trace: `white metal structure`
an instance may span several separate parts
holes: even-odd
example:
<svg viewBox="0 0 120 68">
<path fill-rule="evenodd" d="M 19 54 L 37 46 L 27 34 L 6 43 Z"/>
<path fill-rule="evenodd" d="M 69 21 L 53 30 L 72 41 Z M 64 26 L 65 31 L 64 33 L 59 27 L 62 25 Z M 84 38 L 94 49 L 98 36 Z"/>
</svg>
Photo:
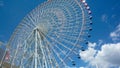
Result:
<svg viewBox="0 0 120 68">
<path fill-rule="evenodd" d="M 5 61 L 8 63 L 10 63 L 10 68 L 18 67 L 19 68 L 64 68 L 67 66 L 71 66 L 71 65 L 75 66 L 76 65 L 75 61 L 76 59 L 76 55 L 79 59 L 79 50 L 81 50 L 83 46 L 82 45 L 85 40 L 85 39 L 88 35 L 89 38 L 91 36 L 87 32 L 92 30 L 90 27 L 92 17 L 90 16 L 91 12 L 89 8 L 88 7 L 87 3 L 83 2 L 81 1 L 83 0 L 50 0 L 46 2 L 45 2 L 34 9 L 28 14 L 26 15 L 19 25 L 15 30 L 8 43 L 6 52 L 9 51 L 10 53 L 10 55 L 9 60 Z"/>
</svg>

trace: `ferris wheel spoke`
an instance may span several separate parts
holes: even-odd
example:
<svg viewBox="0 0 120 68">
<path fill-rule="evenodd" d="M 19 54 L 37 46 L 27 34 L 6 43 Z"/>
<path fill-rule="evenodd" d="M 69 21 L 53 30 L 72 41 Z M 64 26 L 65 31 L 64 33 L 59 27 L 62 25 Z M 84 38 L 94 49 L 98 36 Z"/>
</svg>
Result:
<svg viewBox="0 0 120 68">
<path fill-rule="evenodd" d="M 28 56 L 26 60 L 23 54 L 23 56 L 20 63 L 20 66 L 22 66 L 26 64 L 24 61 L 25 61 L 29 62 L 33 56 L 33 55 L 32 53 L 29 57 Z"/>
<path fill-rule="evenodd" d="M 65 39 L 61 37 L 57 39 L 62 40 L 64 40 L 60 42 L 64 42 L 71 45 L 72 46 L 77 48 L 81 48 L 81 46 L 76 45 L 72 42 Z"/>
<path fill-rule="evenodd" d="M 57 56 L 60 59 L 60 61 L 64 63 L 64 65 L 66 65 L 63 61 L 62 58 L 59 55 L 56 50 L 52 47 L 52 44 L 46 38 L 46 37 L 45 38 L 46 39 L 46 43 L 48 43 L 49 45 L 51 45 L 51 46 L 48 46 L 48 49 L 50 51 L 52 50 Z M 58 65 L 58 62 L 56 62 L 56 60 L 54 59 L 56 63 L 56 67 L 60 66 Z M 49 48 L 52 48 L 52 49 L 49 49 Z M 43 35 L 43 34 L 42 34 Z M 54 44 L 53 44 L 54 45 Z M 52 53 L 52 52 L 51 52 Z M 52 54 L 53 55 L 53 54 Z"/>
<path fill-rule="evenodd" d="M 49 58 L 50 62 L 53 68 L 54 66 L 57 67 L 58 65 L 55 59 L 54 57 L 54 59 L 50 58 L 50 55 Z M 52 53 L 48 54 L 51 55 L 51 54 Z M 48 51 L 50 51 L 49 49 Z"/>
<path fill-rule="evenodd" d="M 78 37 L 76 36 L 63 34 L 61 33 L 55 33 L 53 34 L 57 36 L 55 37 L 60 37 L 67 40 L 71 41 L 75 41 Z M 82 39 L 83 38 L 79 39 L 79 42 L 83 41 L 82 40 Z"/>
<path fill-rule="evenodd" d="M 82 30 L 83 32 L 80 33 L 80 32 L 74 32 L 74 31 L 70 32 L 68 31 L 68 32 L 66 32 L 65 31 L 64 32 L 62 31 L 62 32 L 54 32 L 54 35 L 56 33 L 62 36 L 62 35 L 65 35 L 65 37 L 68 37 L 68 36 L 75 37 L 76 38 L 76 36 L 78 36 L 80 34 L 82 36 L 88 35 L 88 32 L 87 31 Z M 73 33 L 72 32 L 73 32 Z M 74 39 L 74 38 L 73 39 Z"/>
<path fill-rule="evenodd" d="M 72 30 L 73 31 L 73 29 L 81 29 L 77 26 L 71 27 L 73 26 L 69 27 L 59 26 L 61 27 L 56 27 L 56 29 L 53 29 L 60 32 L 61 31 L 62 32 L 63 31 L 70 30 L 71 31 Z M 74 30 L 75 33 L 77 31 L 75 30 Z"/>
<path fill-rule="evenodd" d="M 16 30 L 15 34 L 18 35 L 20 35 L 20 37 L 23 37 L 21 34 L 17 33 L 20 29 L 19 30 Z M 23 30 L 21 29 L 22 30 L 24 34 L 26 34 L 26 30 Z"/>
<path fill-rule="evenodd" d="M 33 55 L 32 57 L 28 59 L 28 61 L 23 64 L 21 68 L 26 68 L 29 67 L 27 68 L 31 67 L 33 59 Z"/>
<path fill-rule="evenodd" d="M 46 49 L 49 53 L 48 54 L 50 55 L 48 55 L 51 62 L 53 64 L 54 64 L 57 68 L 58 64 L 55 58 L 54 57 L 52 52 L 48 43 L 47 42 L 49 41 L 45 41 L 46 44 L 44 45 L 48 46 L 46 48 L 48 49 Z M 50 57 L 51 54 L 51 59 Z M 52 60 L 52 58 L 53 58 L 53 59 Z"/>
<path fill-rule="evenodd" d="M 14 47 L 9 47 L 9 49 L 15 49 L 16 46 L 13 46 Z M 17 38 L 15 38 L 14 41 L 17 42 Z M 13 43 L 13 45 L 17 44 L 15 43 Z M 11 45 L 10 43 L 9 45 Z"/>
<path fill-rule="evenodd" d="M 27 40 L 25 40 L 23 45 L 24 47 L 23 48 L 23 52 L 21 56 L 20 66 L 21 65 L 23 65 L 23 59 L 24 59 L 27 52 L 28 48 L 31 48 L 29 47 L 28 46 Z M 31 55 L 30 58 L 32 55 L 31 53 Z M 31 45 L 31 44 L 30 43 L 30 45 Z M 28 59 L 29 59 L 29 58 L 28 57 Z M 26 60 L 27 60 L 27 59 L 26 58 Z"/>
<path fill-rule="evenodd" d="M 31 61 L 33 57 L 33 53 L 32 52 L 28 58 L 26 55 L 27 52 L 28 46 L 27 49 L 25 49 L 22 55 L 21 62 L 22 66 L 26 64 L 28 63 L 26 62 L 30 62 Z M 25 60 L 25 58 L 26 58 L 26 59 Z M 28 65 L 26 65 L 26 66 L 27 66 Z"/>
<path fill-rule="evenodd" d="M 66 29 L 70 30 L 68 29 L 78 28 L 80 26 L 78 25 L 79 26 L 74 26 L 66 27 L 62 26 L 65 24 L 62 25 L 58 27 L 54 27 L 57 29 L 55 30 L 60 30 L 61 28 L 61 30 L 65 29 L 68 30 Z"/>
<path fill-rule="evenodd" d="M 20 45 L 18 43 L 17 48 L 14 55 L 12 60 L 11 67 L 12 68 L 14 64 L 14 60 L 15 61 L 18 50 L 18 49 Z"/>
<path fill-rule="evenodd" d="M 41 50 L 43 55 L 43 59 L 45 62 L 44 63 L 45 67 L 49 66 L 48 65 L 47 61 L 48 63 L 48 58 L 46 57 L 46 53 L 43 45 L 41 39 L 39 30 L 37 33 L 38 37 L 38 41 L 41 41 L 38 43 L 42 45 L 39 45 L 39 46 Z"/>
<path fill-rule="evenodd" d="M 51 66 L 52 66 L 52 63 L 49 50 L 48 49 L 47 45 L 43 45 L 45 46 L 44 49 L 47 60 L 47 62 L 51 62 L 49 63 L 47 64 Z M 47 58 L 47 56 L 48 56 L 48 57 Z M 49 67 L 48 66 L 48 68 L 49 68 Z"/>
<path fill-rule="evenodd" d="M 76 45 L 73 43 L 67 40 L 60 37 L 57 39 L 62 40 L 64 40 L 60 42 L 64 42 L 71 45 L 72 47 L 76 48 L 80 50 L 82 48 L 82 46 L 76 44 Z M 78 54 L 74 49 L 73 53 L 77 55 Z M 61 50 L 61 52 L 63 52 L 58 46 L 57 48 Z M 77 51 L 78 51 L 78 50 L 77 49 Z M 65 54 L 65 53 L 64 52 L 64 54 Z M 79 48 L 80 48 L 80 49 L 79 49 Z"/>
<path fill-rule="evenodd" d="M 71 28 L 72 29 L 76 27 L 76 28 L 79 27 L 80 24 L 79 24 L 76 26 L 75 26 L 71 24 L 66 24 L 63 23 L 59 24 L 58 26 L 58 24 L 54 26 L 53 24 L 52 28 L 56 28 L 56 30 L 63 29 L 70 29 Z M 66 27 L 69 26 L 71 27 Z M 72 21 L 72 23 L 73 23 L 73 22 Z"/>
<path fill-rule="evenodd" d="M 54 38 L 47 35 L 47 37 L 51 39 L 52 40 L 53 40 L 57 43 L 64 47 L 65 48 L 69 50 L 71 50 L 71 49 L 67 47 L 63 44 L 56 40 Z"/>
<path fill-rule="evenodd" d="M 21 23 L 18 27 L 20 29 L 23 27 L 27 28 L 23 30 L 27 31 L 26 30 L 26 29 L 30 29 L 31 26 L 27 25 L 26 25 L 23 23 Z"/>
<path fill-rule="evenodd" d="M 32 13 L 31 13 L 26 17 L 28 18 L 24 18 L 28 21 L 31 21 L 31 24 L 35 26 L 36 26 L 34 18 Z"/>
<path fill-rule="evenodd" d="M 79 24 L 76 26 L 75 26 L 71 24 L 72 25 L 68 24 L 65 24 L 61 23 L 61 25 L 57 26 L 58 25 L 54 26 L 52 26 L 56 28 L 56 30 L 63 29 L 67 29 L 74 28 L 77 27 L 75 28 L 79 27 L 80 24 Z M 76 21 L 75 20 L 75 22 L 76 22 Z M 73 23 L 73 22 L 72 21 L 72 23 Z M 71 27 L 68 27 L 69 26 Z"/>
<path fill-rule="evenodd" d="M 47 53 L 53 55 L 50 49 L 49 50 L 50 46 L 49 48 L 48 44 L 46 44 L 46 48 L 48 49 L 45 49 L 49 52 Z M 58 64 L 55 59 L 54 57 L 54 61 L 57 68 Z M 44 34 L 42 32 L 41 35 L 47 40 Z M 48 54 L 49 58 L 50 59 L 51 59 L 49 55 Z M 40 33 L 40 31 L 38 32 Z M 46 41 L 46 43 L 47 43 L 47 42 Z"/>
<path fill-rule="evenodd" d="M 66 8 L 69 8 L 67 7 L 64 9 L 67 10 Z M 71 18 L 70 20 L 72 20 Z M 63 8 L 63 7 L 62 6 L 62 8 Z M 82 15 L 82 14 L 81 13 L 81 15 Z"/>
<path fill-rule="evenodd" d="M 64 55 L 66 55 L 60 48 L 56 46 L 62 53 Z M 79 54 L 74 51 L 73 52 L 73 53 L 77 55 Z M 72 61 L 72 58 L 68 57 L 70 58 L 68 59 Z M 60 56 L 60 54 L 56 53 L 56 54 Z M 55 46 L 54 43 L 53 45 Z M 54 48 L 52 49 L 54 50 Z M 54 52 L 55 52 L 56 51 L 54 51 Z M 61 63 L 62 63 L 62 62 L 61 61 Z"/>
<path fill-rule="evenodd" d="M 38 55 L 38 62 L 41 68 L 42 66 L 43 68 L 42 63 L 40 57 Z"/>
<path fill-rule="evenodd" d="M 74 33 L 74 34 L 78 34 L 79 32 L 75 31 L 75 30 L 71 30 L 69 31 L 67 30 L 66 31 L 61 29 L 58 33 L 61 33 L 64 34 L 64 33 L 67 33 L 67 34 L 73 34 Z M 71 31 L 73 31 L 71 32 Z"/>
<path fill-rule="evenodd" d="M 76 55 L 77 55 L 79 54 L 74 51 L 72 52 Z M 74 49 L 72 47 L 72 50 L 68 48 L 67 48 L 70 52 Z M 57 54 L 59 55 L 58 52 Z M 69 54 L 66 56 L 67 57 Z M 65 57 L 64 59 L 66 59 Z M 53 47 L 53 49 L 54 49 L 54 48 Z"/>
<path fill-rule="evenodd" d="M 60 33 L 56 33 L 56 34 L 58 37 L 62 36 L 60 37 L 71 41 L 75 41 L 78 37 L 76 36 L 64 34 Z M 79 42 L 83 41 L 82 37 L 80 40 L 79 38 Z"/>
<path fill-rule="evenodd" d="M 31 23 L 29 23 L 25 20 L 23 20 L 23 24 L 27 26 L 27 27 L 32 29 L 33 27 L 34 29 L 35 25 L 31 25 Z"/>
<path fill-rule="evenodd" d="M 48 56 L 49 56 L 50 61 L 52 64 L 53 67 L 55 65 L 56 68 L 58 65 L 57 61 L 56 60 L 53 55 L 53 53 L 52 53 L 48 44 L 45 45 L 47 45 L 46 49 L 47 47 L 46 51 L 47 49 L 49 53 L 50 52 Z M 51 59 L 50 57 L 51 54 Z M 47 42 L 46 41 L 46 43 L 47 43 Z M 53 58 L 53 59 L 52 60 L 52 58 Z"/>
<path fill-rule="evenodd" d="M 54 52 L 61 62 L 63 62 L 63 63 L 66 67 L 66 62 L 65 64 L 64 60 L 61 60 L 63 59 L 59 56 L 59 52 L 58 54 L 57 51 L 53 48 L 51 43 L 50 44 L 48 40 L 49 45 L 51 45 L 50 47 L 52 50 Z M 58 66 L 59 66 L 59 65 L 58 64 Z"/>
<path fill-rule="evenodd" d="M 23 25 L 24 24 L 27 26 L 32 28 L 36 26 L 35 25 L 34 26 L 30 20 L 27 21 L 27 19 L 24 19 L 23 21 Z M 28 23 L 29 22 L 31 23 Z"/>
<path fill-rule="evenodd" d="M 31 21 L 31 16 L 25 16 L 28 18 L 24 18 L 22 22 L 26 24 L 31 26 L 35 26 L 33 23 L 32 19 Z M 28 23 L 29 22 L 31 23 Z"/>
</svg>

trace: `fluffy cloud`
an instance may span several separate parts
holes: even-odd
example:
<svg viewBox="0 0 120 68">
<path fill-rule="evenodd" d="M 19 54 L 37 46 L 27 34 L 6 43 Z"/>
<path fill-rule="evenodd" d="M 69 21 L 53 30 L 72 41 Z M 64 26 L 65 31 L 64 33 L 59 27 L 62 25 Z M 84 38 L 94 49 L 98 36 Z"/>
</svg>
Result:
<svg viewBox="0 0 120 68">
<path fill-rule="evenodd" d="M 80 51 L 80 55 L 82 59 L 86 62 L 92 61 L 94 58 L 95 53 L 96 55 L 96 50 L 94 50 L 94 48 L 96 45 L 96 43 L 91 44 L 93 43 L 89 43 L 89 45 L 87 46 L 89 46 L 88 50 L 84 51 Z"/>
<path fill-rule="evenodd" d="M 113 41 L 117 41 L 120 40 L 120 24 L 119 24 L 116 29 L 116 30 L 110 33 L 110 37 L 111 37 Z"/>
<path fill-rule="evenodd" d="M 84 60 L 84 61 L 89 63 L 89 66 L 95 67 L 98 68 L 96 67 L 100 68 L 104 68 L 117 67 L 118 68 L 120 65 L 120 50 L 119 52 L 120 48 L 120 43 L 112 44 L 106 44 L 102 45 L 101 50 L 97 50 L 93 47 L 90 46 L 96 46 L 96 43 L 89 43 L 89 47 L 88 50 L 81 52 L 80 53 L 81 59 Z"/>
</svg>

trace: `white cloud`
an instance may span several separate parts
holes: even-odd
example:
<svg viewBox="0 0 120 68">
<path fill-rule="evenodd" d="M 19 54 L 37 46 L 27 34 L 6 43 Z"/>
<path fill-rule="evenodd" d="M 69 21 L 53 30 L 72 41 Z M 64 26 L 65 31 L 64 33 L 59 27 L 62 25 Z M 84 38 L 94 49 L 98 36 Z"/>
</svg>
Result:
<svg viewBox="0 0 120 68">
<path fill-rule="evenodd" d="M 96 45 L 96 43 L 89 43 L 88 46 L 92 48 L 94 48 Z"/>
<path fill-rule="evenodd" d="M 118 68 L 120 65 L 120 43 L 112 44 L 106 44 L 102 45 L 101 50 L 96 50 L 95 48 L 89 46 L 92 46 L 90 45 L 95 45 L 95 43 L 91 44 L 93 43 L 90 43 L 88 48 L 88 50 L 81 52 L 80 53 L 81 59 L 85 61 L 85 62 L 89 62 L 89 65 L 93 67 L 104 68 L 117 67 Z"/>
<path fill-rule="evenodd" d="M 120 24 L 119 24 L 116 29 L 116 30 L 110 33 L 110 37 L 111 37 L 113 41 L 119 41 L 120 39 Z"/>
<path fill-rule="evenodd" d="M 93 43 L 89 43 L 88 46 L 89 46 L 88 50 L 84 51 L 80 51 L 80 55 L 85 62 L 88 62 L 93 60 L 94 58 L 94 56 L 96 52 L 96 50 L 94 50 L 94 48 L 96 45 L 96 43 L 91 44 Z"/>
</svg>

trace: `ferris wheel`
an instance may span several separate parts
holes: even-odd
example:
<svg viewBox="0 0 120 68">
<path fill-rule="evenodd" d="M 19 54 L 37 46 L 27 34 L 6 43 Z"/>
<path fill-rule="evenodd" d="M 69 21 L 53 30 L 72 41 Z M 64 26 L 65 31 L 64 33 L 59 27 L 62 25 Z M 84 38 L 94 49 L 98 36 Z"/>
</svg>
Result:
<svg viewBox="0 0 120 68">
<path fill-rule="evenodd" d="M 81 0 L 50 0 L 48 1 L 47 1 L 38 6 L 25 16 L 24 18 L 15 30 L 9 41 L 7 46 L 6 53 L 4 56 L 5 58 L 7 53 L 8 55 L 9 53 L 9 58 L 7 55 L 7 60 L 3 59 L 5 63 L 6 62 L 11 64 L 7 65 L 10 67 L 8 68 L 64 68 L 68 66 L 74 66 L 77 64 L 76 59 L 80 59 L 79 52 L 80 50 L 84 51 L 84 43 L 87 44 L 89 43 L 85 40 L 91 36 L 87 33 L 93 29 L 91 27 L 92 23 L 91 19 L 92 19 L 90 8 L 85 1 Z"/>
</svg>

